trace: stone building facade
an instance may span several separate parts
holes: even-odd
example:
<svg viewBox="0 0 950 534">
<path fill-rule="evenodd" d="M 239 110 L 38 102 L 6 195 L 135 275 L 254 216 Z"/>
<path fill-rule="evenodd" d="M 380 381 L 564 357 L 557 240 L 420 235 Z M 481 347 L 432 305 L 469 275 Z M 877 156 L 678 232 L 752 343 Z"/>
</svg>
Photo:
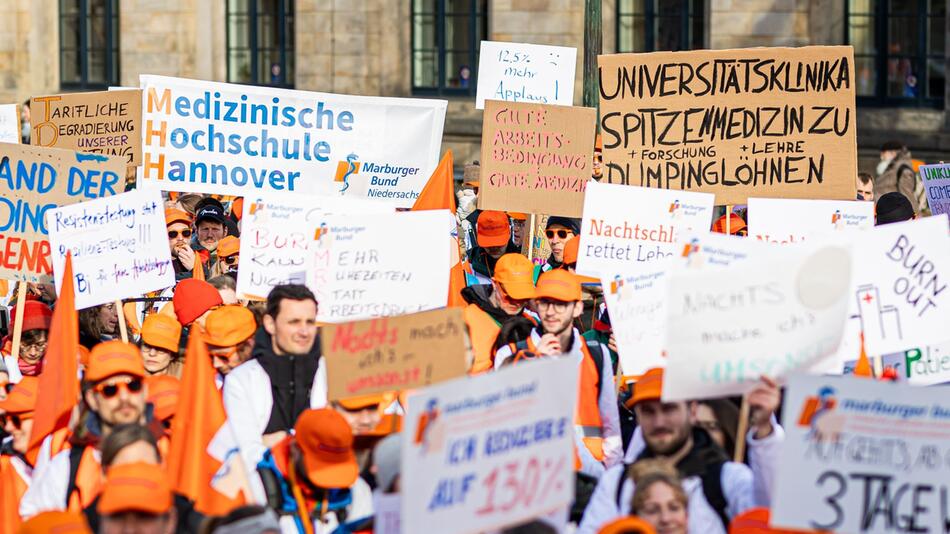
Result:
<svg viewBox="0 0 950 534">
<path fill-rule="evenodd" d="M 82 70 L 75 66 L 78 56 L 76 30 L 113 40 L 111 79 L 97 85 L 137 85 L 139 74 L 158 74 L 222 81 L 248 76 L 248 60 L 259 47 L 270 47 L 271 79 L 267 77 L 267 60 L 258 61 L 254 70 L 264 74 L 251 81 L 319 91 L 371 95 L 436 97 L 450 100 L 444 143 L 455 150 L 458 164 L 478 158 L 482 113 L 474 109 L 474 92 L 451 87 L 418 89 L 419 65 L 457 68 L 467 52 L 426 51 L 434 44 L 458 48 L 460 31 L 472 43 L 481 38 L 579 47 L 575 103 L 580 103 L 585 19 L 585 0 L 145 0 L 0 0 L 0 102 L 22 101 L 31 95 L 83 89 L 97 84 L 85 84 L 77 72 L 94 70 L 103 64 L 101 54 L 87 57 Z M 950 101 L 942 81 L 948 62 L 943 49 L 948 29 L 946 0 L 896 0 L 876 3 L 871 0 L 602 0 L 603 53 L 634 47 L 640 50 L 701 47 L 718 48 L 852 43 L 865 55 L 864 64 L 878 67 L 871 83 L 888 94 L 859 98 L 858 139 L 862 170 L 872 170 L 879 144 L 891 138 L 905 141 L 919 158 L 931 161 L 950 159 Z M 927 75 L 926 98 L 887 98 L 895 93 L 915 94 L 910 82 Z M 93 19 L 105 11 L 115 18 L 114 26 L 104 31 Z M 465 22 L 467 13 L 476 13 L 476 23 Z M 875 59 L 884 48 L 892 59 Z M 75 13 L 93 14 L 79 23 Z M 900 36 L 892 29 L 903 24 L 907 27 Z M 251 4 L 266 11 L 251 15 Z M 910 43 L 902 48 L 890 41 Z M 452 84 L 466 86 L 454 76 Z M 901 76 L 909 80 L 902 89 Z M 877 77 L 888 76 L 887 85 Z"/>
</svg>

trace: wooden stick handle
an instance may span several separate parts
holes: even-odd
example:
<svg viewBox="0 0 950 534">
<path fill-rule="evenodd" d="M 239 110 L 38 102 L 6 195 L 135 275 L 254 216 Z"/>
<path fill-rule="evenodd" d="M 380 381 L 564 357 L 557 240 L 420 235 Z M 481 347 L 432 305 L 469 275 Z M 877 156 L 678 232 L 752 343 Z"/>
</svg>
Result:
<svg viewBox="0 0 950 534">
<path fill-rule="evenodd" d="M 27 282 L 20 281 L 17 285 L 16 304 L 16 311 L 14 319 L 14 325 L 11 350 L 12 360 L 17 361 L 19 355 L 20 349 L 23 320 L 25 309 L 25 305 L 27 293 Z"/>
<path fill-rule="evenodd" d="M 129 343 L 128 331 L 124 315 L 124 311 L 122 307 L 122 300 L 115 300 L 114 304 L 117 315 L 121 338 L 122 342 Z"/>
<path fill-rule="evenodd" d="M 740 463 L 744 462 L 746 443 L 746 434 L 748 433 L 750 413 L 750 407 L 747 398 L 743 395 L 738 422 L 738 427 L 736 435 L 734 457 L 735 462 Z"/>
</svg>

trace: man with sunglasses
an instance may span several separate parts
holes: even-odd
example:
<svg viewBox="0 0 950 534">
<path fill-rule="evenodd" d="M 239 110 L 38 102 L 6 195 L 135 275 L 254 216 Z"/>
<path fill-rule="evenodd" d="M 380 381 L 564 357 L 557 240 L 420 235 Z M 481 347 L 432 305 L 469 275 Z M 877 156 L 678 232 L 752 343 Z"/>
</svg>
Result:
<svg viewBox="0 0 950 534">
<path fill-rule="evenodd" d="M 187 212 L 174 208 L 165 209 L 166 226 L 173 267 L 175 271 L 176 281 L 192 277 L 195 262 L 198 261 L 196 253 L 189 244 L 193 232 L 191 226 L 191 217 Z"/>
<path fill-rule="evenodd" d="M 98 343 L 91 351 L 87 368 L 81 384 L 84 416 L 79 419 L 85 422 L 84 428 L 77 429 L 71 439 L 72 448 L 58 453 L 41 470 L 42 476 L 38 476 L 21 501 L 20 512 L 25 519 L 43 511 L 60 510 L 81 511 L 93 501 L 100 491 L 102 482 L 100 444 L 117 425 L 129 423 L 147 424 L 152 410 L 146 410 L 148 392 L 144 382 L 145 370 L 139 349 L 134 345 L 116 340 Z"/>
<path fill-rule="evenodd" d="M 18 509 L 20 501 L 30 485 L 32 480 L 33 468 L 25 458 L 32 425 L 38 390 L 38 378 L 27 376 L 12 388 L 6 399 L 0 402 L 0 425 L 12 438 L 0 448 L 0 532 L 17 532 L 21 519 Z"/>
<path fill-rule="evenodd" d="M 237 237 L 231 236 L 226 236 L 218 242 L 217 252 L 219 260 L 215 269 L 212 274 L 216 276 L 222 274 L 226 274 L 236 277 L 239 263 L 240 241 Z"/>
<path fill-rule="evenodd" d="M 548 271 L 561 267 L 564 260 L 564 253 L 566 242 L 579 233 L 580 229 L 579 220 L 560 216 L 550 216 L 547 221 L 545 234 L 551 251 L 550 256 L 542 267 L 542 271 Z"/>
<path fill-rule="evenodd" d="M 257 325 L 253 313 L 248 309 L 238 305 L 226 305 L 213 310 L 208 316 L 205 322 L 205 340 L 216 371 L 216 382 L 219 388 L 223 387 L 226 376 L 234 369 L 250 358 L 255 344 L 254 335 L 257 329 Z"/>
</svg>

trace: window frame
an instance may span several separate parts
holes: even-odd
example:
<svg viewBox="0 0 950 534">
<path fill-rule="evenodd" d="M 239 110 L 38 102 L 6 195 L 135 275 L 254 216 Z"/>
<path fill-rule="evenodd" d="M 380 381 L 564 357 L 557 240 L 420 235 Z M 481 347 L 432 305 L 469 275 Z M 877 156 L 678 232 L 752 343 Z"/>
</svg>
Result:
<svg viewBox="0 0 950 534">
<path fill-rule="evenodd" d="M 434 0 L 435 12 L 416 12 L 415 0 L 410 0 L 410 86 L 411 94 L 421 96 L 444 96 L 475 97 L 477 89 L 477 75 L 481 41 L 488 38 L 488 16 L 490 5 L 489 0 L 471 0 L 468 16 L 468 29 L 470 42 L 469 57 L 470 79 L 468 88 L 447 87 L 445 81 L 446 55 L 451 52 L 446 46 L 445 39 L 446 33 L 446 0 Z M 437 58 L 437 77 L 438 83 L 436 87 L 415 85 L 416 73 L 416 53 L 430 49 L 415 47 L 416 40 L 416 17 L 429 15 L 434 17 L 435 47 Z M 458 16 L 458 12 L 453 12 L 452 16 Z M 478 32 L 481 36 L 477 37 Z"/>
<path fill-rule="evenodd" d="M 64 55 L 67 49 L 64 45 L 64 21 L 74 16 L 64 14 L 64 7 L 66 0 L 60 0 L 57 5 L 58 31 L 59 73 L 60 89 L 68 91 L 81 90 L 85 91 L 104 90 L 111 86 L 120 86 L 121 61 L 121 44 L 119 28 L 120 0 L 104 0 L 105 13 L 102 17 L 106 20 L 105 29 L 105 39 L 107 46 L 103 49 L 105 69 L 105 82 L 90 82 L 89 71 L 90 62 L 89 57 L 91 51 L 89 30 L 91 17 L 89 0 L 76 0 L 79 7 L 77 32 L 81 37 L 78 48 L 67 50 L 75 52 L 79 65 L 79 81 L 65 81 Z"/>
<path fill-rule="evenodd" d="M 632 11 L 624 13 L 620 10 L 624 0 L 617 0 L 614 32 L 617 53 L 646 53 L 667 50 L 658 50 L 656 46 L 656 21 L 660 16 L 657 9 L 658 3 L 664 0 L 645 0 L 642 15 Z M 695 12 L 693 5 L 694 0 L 685 0 L 679 15 L 680 19 L 680 32 L 679 47 L 673 51 L 686 51 L 706 48 L 708 36 L 708 15 L 709 1 L 704 1 L 701 12 Z M 635 48 L 631 50 L 621 50 L 622 23 L 626 19 L 634 19 L 641 16 L 644 20 L 644 50 L 637 52 Z M 694 48 L 691 42 L 692 36 L 690 32 L 693 20 L 700 17 L 703 28 L 702 42 Z"/>
<path fill-rule="evenodd" d="M 295 60 L 296 36 L 290 36 L 287 30 L 288 16 L 296 24 L 295 16 L 296 12 L 294 0 L 277 0 L 278 9 L 275 15 L 280 73 L 278 83 L 260 82 L 256 79 L 259 71 L 259 56 L 261 49 L 258 40 L 259 35 L 257 22 L 259 14 L 257 0 L 243 0 L 245 11 L 232 12 L 231 0 L 225 0 L 225 47 L 226 79 L 229 83 L 234 83 L 264 87 L 271 87 L 293 89 L 295 85 L 295 80 L 288 80 L 287 73 L 288 59 Z M 232 68 L 231 53 L 236 50 L 245 50 L 249 51 L 250 61 L 249 68 L 251 75 L 251 81 L 232 81 Z M 232 37 L 231 22 L 232 16 L 246 16 L 248 30 L 246 47 L 232 46 Z M 293 73 L 296 77 L 296 64 Z"/>
</svg>

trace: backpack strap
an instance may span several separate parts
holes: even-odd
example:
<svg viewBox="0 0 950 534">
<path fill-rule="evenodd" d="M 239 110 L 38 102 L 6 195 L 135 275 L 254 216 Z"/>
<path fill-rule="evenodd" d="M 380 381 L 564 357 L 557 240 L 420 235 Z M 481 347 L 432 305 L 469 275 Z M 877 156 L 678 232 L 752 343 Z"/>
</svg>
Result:
<svg viewBox="0 0 950 534">
<path fill-rule="evenodd" d="M 717 514 L 725 529 L 728 530 L 730 520 L 727 511 L 728 504 L 722 488 L 722 469 L 726 462 L 718 462 L 708 466 L 701 476 L 702 487 L 704 495 L 708 503 Z"/>
<path fill-rule="evenodd" d="M 65 495 L 65 506 L 68 510 L 70 502 L 70 499 L 73 493 L 77 491 L 77 477 L 82 457 L 84 453 L 86 445 L 72 447 L 69 452 L 69 472 L 68 483 Z"/>
<path fill-rule="evenodd" d="M 580 341 L 586 344 L 589 353 L 595 364 L 597 371 L 597 383 L 598 399 L 602 390 L 604 367 L 604 356 L 610 357 L 604 353 L 604 346 L 595 340 L 588 340 L 581 335 Z"/>
<path fill-rule="evenodd" d="M 615 499 L 618 511 L 621 509 L 621 497 L 623 488 L 627 480 L 629 480 L 631 475 L 631 470 L 633 463 L 624 463 L 624 471 L 617 485 Z"/>
</svg>

